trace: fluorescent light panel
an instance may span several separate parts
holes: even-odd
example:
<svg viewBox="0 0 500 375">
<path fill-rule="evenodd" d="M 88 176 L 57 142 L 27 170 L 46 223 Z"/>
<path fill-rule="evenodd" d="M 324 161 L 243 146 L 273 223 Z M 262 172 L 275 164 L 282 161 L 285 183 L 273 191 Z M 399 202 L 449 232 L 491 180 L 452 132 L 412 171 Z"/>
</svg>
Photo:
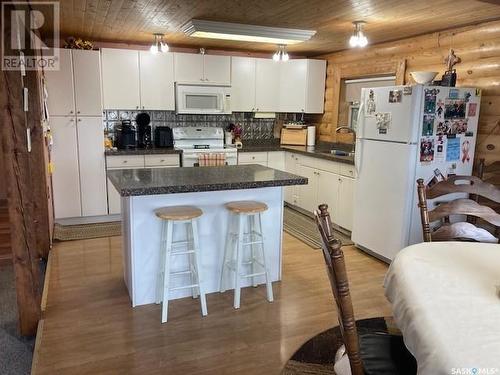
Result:
<svg viewBox="0 0 500 375">
<path fill-rule="evenodd" d="M 242 41 L 251 42 L 255 42 L 290 45 L 309 40 L 317 32 L 313 30 L 307 30 L 271 27 L 242 24 L 201 20 L 194 19 L 187 22 L 181 29 L 186 35 L 194 37 Z"/>
</svg>

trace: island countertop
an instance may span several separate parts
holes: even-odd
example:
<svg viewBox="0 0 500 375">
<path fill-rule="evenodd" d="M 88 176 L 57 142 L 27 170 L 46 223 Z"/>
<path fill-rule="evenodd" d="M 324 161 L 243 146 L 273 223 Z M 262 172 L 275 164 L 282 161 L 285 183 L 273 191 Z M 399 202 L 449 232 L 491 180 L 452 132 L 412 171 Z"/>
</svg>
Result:
<svg viewBox="0 0 500 375">
<path fill-rule="evenodd" d="M 135 196 L 165 194 L 246 189 L 298 185 L 304 185 L 308 183 L 307 178 L 274 169 L 259 165 L 253 164 L 251 165 L 241 165 L 214 167 L 159 168 L 111 170 L 107 172 L 109 179 L 121 196 Z"/>
</svg>

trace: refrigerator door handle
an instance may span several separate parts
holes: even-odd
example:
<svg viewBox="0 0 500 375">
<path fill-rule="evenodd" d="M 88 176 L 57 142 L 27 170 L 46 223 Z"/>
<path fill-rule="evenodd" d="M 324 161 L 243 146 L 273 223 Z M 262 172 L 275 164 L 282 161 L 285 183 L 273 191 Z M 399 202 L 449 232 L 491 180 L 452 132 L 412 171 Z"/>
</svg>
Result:
<svg viewBox="0 0 500 375">
<path fill-rule="evenodd" d="M 358 116 L 357 120 L 358 130 L 356 138 L 355 155 L 354 160 L 354 164 L 357 177 L 359 175 L 361 168 L 360 162 L 361 158 L 362 148 L 362 137 L 364 130 L 364 99 L 362 98 L 358 112 Z"/>
</svg>

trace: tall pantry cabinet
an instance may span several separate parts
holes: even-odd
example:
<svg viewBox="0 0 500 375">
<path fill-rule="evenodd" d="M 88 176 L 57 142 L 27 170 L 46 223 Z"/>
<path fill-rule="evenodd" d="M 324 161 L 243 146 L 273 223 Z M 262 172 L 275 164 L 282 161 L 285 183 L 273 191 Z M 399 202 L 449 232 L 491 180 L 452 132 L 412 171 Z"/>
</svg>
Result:
<svg viewBox="0 0 500 375">
<path fill-rule="evenodd" d="M 48 97 L 49 122 L 53 141 L 51 160 L 54 166 L 52 178 L 54 193 L 54 207 L 56 219 L 73 217 L 107 215 L 106 175 L 103 136 L 100 61 L 99 51 L 60 49 L 60 71 L 45 71 Z"/>
</svg>

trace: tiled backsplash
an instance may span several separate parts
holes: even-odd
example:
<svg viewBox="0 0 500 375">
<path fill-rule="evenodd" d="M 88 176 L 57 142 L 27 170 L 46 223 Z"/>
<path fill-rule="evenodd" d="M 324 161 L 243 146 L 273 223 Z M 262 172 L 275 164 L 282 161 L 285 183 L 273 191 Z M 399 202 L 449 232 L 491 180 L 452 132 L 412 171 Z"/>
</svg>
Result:
<svg viewBox="0 0 500 375">
<path fill-rule="evenodd" d="M 168 126 L 172 128 L 176 127 L 197 126 L 220 127 L 225 128 L 231 123 L 240 123 L 244 131 L 242 135 L 243 140 L 272 140 L 275 122 L 281 119 L 288 121 L 296 121 L 300 119 L 300 114 L 291 113 L 287 114 L 281 113 L 276 115 L 276 119 L 264 119 L 254 118 L 253 113 L 240 112 L 236 112 L 226 115 L 195 115 L 177 114 L 173 111 L 139 111 L 117 110 L 105 110 L 103 113 L 104 128 L 108 130 L 110 136 L 114 139 L 114 126 L 121 123 L 121 120 L 130 119 L 135 127 L 135 118 L 138 113 L 144 112 L 149 114 L 151 118 L 152 133 L 154 137 L 154 128 L 157 126 Z"/>
</svg>

